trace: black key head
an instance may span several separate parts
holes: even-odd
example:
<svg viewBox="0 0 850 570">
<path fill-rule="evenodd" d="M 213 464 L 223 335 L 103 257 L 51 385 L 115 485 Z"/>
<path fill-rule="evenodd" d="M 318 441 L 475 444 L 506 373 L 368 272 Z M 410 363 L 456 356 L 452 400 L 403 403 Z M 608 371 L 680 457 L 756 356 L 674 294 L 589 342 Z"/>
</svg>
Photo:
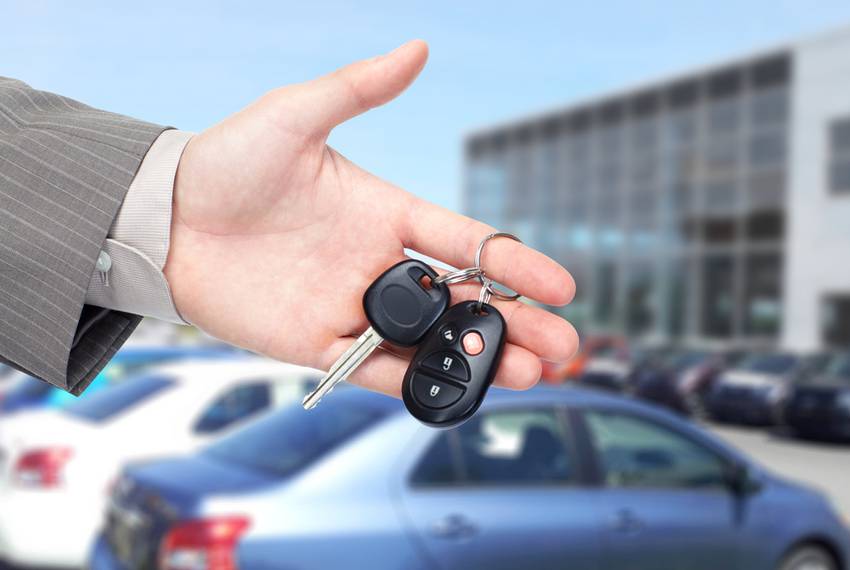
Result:
<svg viewBox="0 0 850 570">
<path fill-rule="evenodd" d="M 419 344 L 433 325 L 445 312 L 450 302 L 450 292 L 447 285 L 433 283 L 433 279 L 437 277 L 437 273 L 428 265 L 418 260 L 405 260 L 391 267 L 375 280 L 366 291 L 363 298 L 364 310 L 371 325 L 381 337 L 395 345 L 407 347 Z"/>
<path fill-rule="evenodd" d="M 467 301 L 451 307 L 428 334 L 414 356 L 403 380 L 402 393 L 405 405 L 411 414 L 426 425 L 445 428 L 455 426 L 469 419 L 479 408 L 492 382 L 499 365 L 505 342 L 506 323 L 500 313 L 492 305 L 484 305 L 482 313 L 477 313 L 477 301 Z"/>
</svg>

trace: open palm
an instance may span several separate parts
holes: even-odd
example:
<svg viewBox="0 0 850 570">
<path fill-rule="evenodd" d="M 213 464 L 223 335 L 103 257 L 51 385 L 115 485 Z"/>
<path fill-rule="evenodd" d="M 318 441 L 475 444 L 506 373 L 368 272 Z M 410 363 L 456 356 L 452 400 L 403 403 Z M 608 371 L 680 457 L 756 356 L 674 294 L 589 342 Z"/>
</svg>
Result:
<svg viewBox="0 0 850 570">
<path fill-rule="evenodd" d="M 278 359 L 326 369 L 368 325 L 361 304 L 364 289 L 385 269 L 404 258 L 406 247 L 457 267 L 470 266 L 477 244 L 492 228 L 426 202 L 363 171 L 326 145 L 327 134 L 339 123 L 394 98 L 412 82 L 428 58 L 424 42 L 412 42 L 387 55 L 354 64 L 317 80 L 276 90 L 191 140 L 181 160 L 175 185 L 174 217 L 166 274 L 178 308 L 183 317 L 217 338 Z M 496 303 L 508 323 L 508 340 L 496 384 L 517 388 L 530 387 L 540 378 L 540 359 L 559 361 L 571 356 L 578 341 L 574 330 L 567 322 L 546 311 L 520 303 Z M 569 303 L 575 288 L 565 269 L 536 251 L 508 240 L 496 240 L 488 247 L 483 263 L 489 276 L 540 302 L 557 305 Z M 378 351 L 350 379 L 371 389 L 397 395 L 407 363 L 404 351 Z M 451 287 L 453 302 L 478 296 L 478 288 L 472 284 Z"/>
</svg>

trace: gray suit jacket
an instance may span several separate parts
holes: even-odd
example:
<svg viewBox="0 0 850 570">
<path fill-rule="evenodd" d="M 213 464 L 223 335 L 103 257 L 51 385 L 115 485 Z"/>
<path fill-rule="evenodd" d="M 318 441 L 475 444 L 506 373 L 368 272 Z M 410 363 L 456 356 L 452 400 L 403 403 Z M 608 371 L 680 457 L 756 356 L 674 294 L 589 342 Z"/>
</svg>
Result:
<svg viewBox="0 0 850 570">
<path fill-rule="evenodd" d="M 95 109 L 63 97 L 33 89 L 19 81 L 0 77 L 0 359 L 16 368 L 79 395 L 132 332 L 142 317 L 85 305 L 86 292 L 101 248 L 143 157 L 164 128 Z"/>
</svg>

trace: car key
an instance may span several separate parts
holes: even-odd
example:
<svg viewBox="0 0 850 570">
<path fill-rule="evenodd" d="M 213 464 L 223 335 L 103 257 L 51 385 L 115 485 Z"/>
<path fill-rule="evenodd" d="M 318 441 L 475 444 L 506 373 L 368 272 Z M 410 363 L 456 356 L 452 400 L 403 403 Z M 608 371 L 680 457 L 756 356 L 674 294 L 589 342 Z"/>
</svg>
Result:
<svg viewBox="0 0 850 570">
<path fill-rule="evenodd" d="M 402 387 L 403 400 L 409 412 L 420 421 L 432 427 L 451 427 L 459 424 L 470 418 L 480 406 L 492 382 L 499 365 L 505 342 L 506 323 L 498 310 L 491 305 L 468 301 L 452 306 L 439 320 L 417 350 L 405 375 Z"/>
<path fill-rule="evenodd" d="M 420 343 L 432 326 L 446 310 L 450 302 L 450 292 L 446 284 L 433 282 L 438 275 L 429 265 L 417 260 L 405 260 L 388 269 L 371 284 L 364 294 L 363 303 L 366 316 L 371 325 L 335 363 L 313 391 L 303 399 L 304 409 L 311 409 L 340 382 L 344 380 L 385 340 L 402 347 L 409 347 Z M 425 285 L 425 281 L 430 281 L 430 285 Z"/>
</svg>

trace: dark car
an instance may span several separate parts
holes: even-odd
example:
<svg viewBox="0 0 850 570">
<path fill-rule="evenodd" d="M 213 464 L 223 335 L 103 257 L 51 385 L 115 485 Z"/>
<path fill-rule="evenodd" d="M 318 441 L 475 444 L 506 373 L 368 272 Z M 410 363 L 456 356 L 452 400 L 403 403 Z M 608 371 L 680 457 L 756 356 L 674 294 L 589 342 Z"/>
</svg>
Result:
<svg viewBox="0 0 850 570">
<path fill-rule="evenodd" d="M 115 485 L 106 525 L 94 548 L 89 565 L 95 570 L 225 568 L 280 570 L 290 569 L 449 570 L 563 570 L 840 570 L 850 555 L 850 535 L 826 500 L 815 491 L 771 475 L 710 434 L 659 409 L 628 399 L 577 388 L 539 388 L 525 392 L 493 391 L 478 414 L 464 425 L 448 430 L 431 430 L 414 421 L 399 402 L 357 389 L 339 393 L 308 413 L 296 406 L 272 414 L 195 455 L 127 467 Z"/>
<path fill-rule="evenodd" d="M 719 374 L 740 361 L 742 352 L 735 350 L 684 349 L 670 354 L 645 366 L 633 383 L 635 396 L 661 405 L 679 413 L 691 416 L 705 416 L 705 400 Z"/>
<path fill-rule="evenodd" d="M 632 346 L 627 350 L 623 350 L 603 352 L 587 362 L 578 382 L 585 387 L 602 389 L 617 392 L 630 393 L 643 374 L 654 369 L 671 354 L 675 352 L 674 348 L 666 345 L 649 346 Z"/>
<path fill-rule="evenodd" d="M 850 441 L 850 353 L 835 354 L 821 374 L 802 378 L 795 385 L 784 411 L 784 422 L 801 436 Z"/>
<path fill-rule="evenodd" d="M 709 415 L 717 421 L 763 425 L 774 425 L 778 423 L 782 409 L 790 394 L 794 382 L 807 375 L 818 373 L 828 361 L 826 355 L 820 354 L 804 356 L 786 352 L 759 352 L 746 357 L 735 367 L 721 374 L 711 392 L 706 402 Z"/>
</svg>

